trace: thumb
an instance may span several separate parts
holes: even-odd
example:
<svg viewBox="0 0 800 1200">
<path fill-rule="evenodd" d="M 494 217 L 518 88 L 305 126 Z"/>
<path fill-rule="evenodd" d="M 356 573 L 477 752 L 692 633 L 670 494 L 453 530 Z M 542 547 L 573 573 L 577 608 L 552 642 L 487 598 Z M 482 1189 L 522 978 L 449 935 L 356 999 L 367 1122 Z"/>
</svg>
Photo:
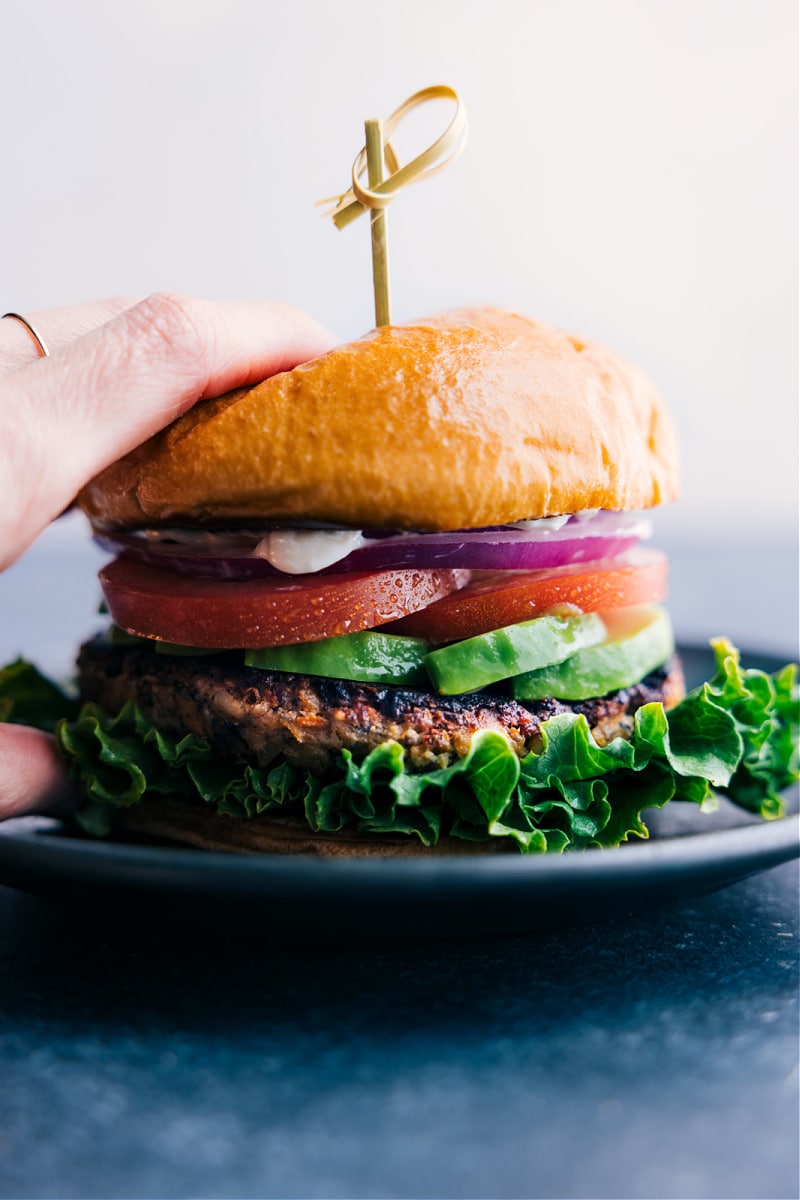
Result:
<svg viewBox="0 0 800 1200">
<path fill-rule="evenodd" d="M 77 798 L 77 789 L 68 777 L 65 764 L 58 756 L 54 737 L 31 727 L 0 723 L 0 819 L 34 813 L 41 813 L 61 807 Z"/>
</svg>

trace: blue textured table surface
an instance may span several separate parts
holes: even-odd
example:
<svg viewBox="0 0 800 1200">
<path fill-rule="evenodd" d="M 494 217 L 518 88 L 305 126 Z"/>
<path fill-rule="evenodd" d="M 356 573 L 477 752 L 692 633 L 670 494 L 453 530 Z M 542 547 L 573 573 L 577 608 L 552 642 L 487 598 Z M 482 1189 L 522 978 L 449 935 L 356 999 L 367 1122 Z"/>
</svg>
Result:
<svg viewBox="0 0 800 1200">
<path fill-rule="evenodd" d="M 115 916 L 0 889 L 0 1191 L 3 1197 L 359 1197 L 363 1196 L 771 1198 L 798 1196 L 797 957 L 798 873 L 793 863 L 701 899 L 596 924 L 510 940 L 396 945 L 282 946 L 249 933 L 143 928 L 134 909 Z M 755 648 L 791 654 L 796 632 L 796 567 L 793 553 L 764 550 L 744 580 L 735 556 L 685 549 L 673 556 L 673 608 L 679 638 L 696 641 L 724 631 Z M 28 649 L 53 671 L 64 669 L 73 639 L 91 627 L 90 607 L 97 592 L 86 569 L 90 559 L 66 529 L 46 540 L 0 581 L 0 652 Z M 52 620 L 55 579 L 62 611 Z M 770 619 L 759 617 L 771 595 Z"/>
<path fill-rule="evenodd" d="M 399 946 L 281 947 L 259 940 L 137 932 L 135 923 L 113 924 L 0 890 L 0 1070 L 0 1190 L 4 1196 L 370 1197 L 375 1196 L 663 1197 L 791 1197 L 797 1194 L 797 871 L 793 863 L 694 903 L 586 927 L 499 942 Z"/>
</svg>

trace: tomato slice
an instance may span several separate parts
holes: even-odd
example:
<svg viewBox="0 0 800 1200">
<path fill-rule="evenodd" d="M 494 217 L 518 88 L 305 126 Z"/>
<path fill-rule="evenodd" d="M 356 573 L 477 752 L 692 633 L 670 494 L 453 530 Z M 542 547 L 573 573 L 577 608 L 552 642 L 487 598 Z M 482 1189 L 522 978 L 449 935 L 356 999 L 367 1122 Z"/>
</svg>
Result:
<svg viewBox="0 0 800 1200">
<path fill-rule="evenodd" d="M 439 600 L 468 582 L 470 572 L 455 570 L 402 570 L 334 575 L 311 575 L 234 581 L 182 576 L 121 557 L 100 570 L 99 578 L 112 620 L 128 632 L 178 644 L 221 649 L 266 647 L 315 640 L 379 626 Z"/>
<path fill-rule="evenodd" d="M 423 638 L 438 644 L 462 640 L 541 615 L 558 605 L 572 604 L 585 613 L 626 606 L 657 603 L 665 599 L 667 587 L 667 558 L 662 552 L 638 547 L 620 558 L 537 571 L 498 572 L 474 577 L 465 588 L 419 612 L 394 622 L 385 631 Z"/>
</svg>

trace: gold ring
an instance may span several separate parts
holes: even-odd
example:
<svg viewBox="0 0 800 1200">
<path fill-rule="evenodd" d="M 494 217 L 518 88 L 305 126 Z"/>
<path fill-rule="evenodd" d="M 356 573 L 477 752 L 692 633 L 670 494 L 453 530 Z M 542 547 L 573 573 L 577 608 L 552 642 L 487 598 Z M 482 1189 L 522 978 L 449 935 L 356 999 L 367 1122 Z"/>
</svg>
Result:
<svg viewBox="0 0 800 1200">
<path fill-rule="evenodd" d="M 16 312 L 7 312 L 3 314 L 1 319 L 9 318 L 15 320 L 25 328 L 34 340 L 40 352 L 42 357 L 48 357 L 50 352 L 44 340 L 27 318 Z"/>
</svg>

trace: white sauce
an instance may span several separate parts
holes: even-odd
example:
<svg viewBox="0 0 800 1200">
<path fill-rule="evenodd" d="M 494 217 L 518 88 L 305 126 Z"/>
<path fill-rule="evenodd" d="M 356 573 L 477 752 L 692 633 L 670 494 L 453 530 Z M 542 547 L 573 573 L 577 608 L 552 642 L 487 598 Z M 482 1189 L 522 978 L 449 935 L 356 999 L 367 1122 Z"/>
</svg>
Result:
<svg viewBox="0 0 800 1200">
<path fill-rule="evenodd" d="M 527 531 L 533 533 L 547 533 L 556 532 L 562 528 L 570 519 L 571 514 L 565 514 L 550 517 L 520 521 L 513 524 L 513 528 Z M 592 509 L 593 513 L 597 511 Z"/>
<path fill-rule="evenodd" d="M 343 559 L 355 550 L 367 544 L 360 531 L 342 530 L 286 530 L 273 530 L 260 540 L 253 553 L 255 557 L 266 559 L 275 569 L 288 574 L 303 574 L 317 572 Z"/>
</svg>

